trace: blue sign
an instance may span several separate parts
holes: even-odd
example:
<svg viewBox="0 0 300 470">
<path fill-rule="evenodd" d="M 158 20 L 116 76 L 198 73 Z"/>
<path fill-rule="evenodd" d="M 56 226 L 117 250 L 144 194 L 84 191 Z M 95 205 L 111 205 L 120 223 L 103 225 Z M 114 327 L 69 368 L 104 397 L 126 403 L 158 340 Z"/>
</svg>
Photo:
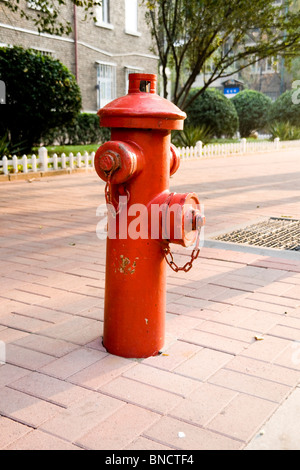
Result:
<svg viewBox="0 0 300 470">
<path fill-rule="evenodd" d="M 238 87 L 225 87 L 224 90 L 224 95 L 228 96 L 226 97 L 231 97 L 236 95 L 240 90 L 240 87 L 236 86 Z"/>
</svg>

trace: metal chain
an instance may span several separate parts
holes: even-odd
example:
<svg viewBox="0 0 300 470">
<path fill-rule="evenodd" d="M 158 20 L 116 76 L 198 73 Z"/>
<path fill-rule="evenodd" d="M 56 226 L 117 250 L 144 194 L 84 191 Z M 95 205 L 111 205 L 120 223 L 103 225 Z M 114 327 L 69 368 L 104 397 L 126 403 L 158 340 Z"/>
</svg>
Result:
<svg viewBox="0 0 300 470">
<path fill-rule="evenodd" d="M 194 260 L 198 258 L 200 251 L 199 245 L 200 241 L 200 239 L 201 227 L 199 227 L 197 231 L 197 238 L 195 247 L 192 252 L 191 255 L 191 260 L 186 263 L 183 267 L 180 267 L 175 263 L 173 255 L 170 250 L 169 244 L 166 248 L 163 249 L 165 259 L 166 259 L 167 263 L 171 268 L 172 270 L 176 272 L 181 271 L 188 272 L 192 267 Z M 168 255 L 169 257 L 171 259 L 168 259 Z"/>
<path fill-rule="evenodd" d="M 112 205 L 114 208 L 113 214 L 114 218 L 117 214 L 119 214 L 122 208 L 122 207 L 128 203 L 130 198 L 130 194 L 129 192 L 125 187 L 124 189 L 126 193 L 127 199 L 126 203 L 120 204 L 115 200 L 117 207 L 116 209 L 115 207 L 112 196 L 111 183 L 111 177 L 114 169 L 113 169 L 108 173 L 108 177 L 107 182 L 105 188 L 105 198 L 106 202 L 109 207 Z"/>
</svg>

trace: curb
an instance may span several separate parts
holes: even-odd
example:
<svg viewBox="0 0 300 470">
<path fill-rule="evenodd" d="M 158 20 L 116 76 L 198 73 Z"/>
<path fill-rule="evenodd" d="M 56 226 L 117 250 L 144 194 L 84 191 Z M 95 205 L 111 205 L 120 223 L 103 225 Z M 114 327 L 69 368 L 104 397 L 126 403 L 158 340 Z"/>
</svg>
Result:
<svg viewBox="0 0 300 470">
<path fill-rule="evenodd" d="M 94 168 L 79 168 L 75 169 L 55 170 L 48 172 L 41 172 L 19 173 L 12 173 L 8 175 L 0 175 L 0 183 L 3 181 L 18 181 L 20 180 L 29 181 L 33 179 L 40 178 L 55 176 L 64 175 L 75 173 L 81 173 L 90 172 L 94 171 Z"/>
</svg>

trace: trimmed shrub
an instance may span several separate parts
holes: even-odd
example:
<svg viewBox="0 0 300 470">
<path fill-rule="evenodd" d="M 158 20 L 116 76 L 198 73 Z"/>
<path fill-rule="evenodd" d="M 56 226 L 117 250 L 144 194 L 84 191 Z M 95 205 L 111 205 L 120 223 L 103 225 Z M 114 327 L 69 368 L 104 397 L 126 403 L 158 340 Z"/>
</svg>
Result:
<svg viewBox="0 0 300 470">
<path fill-rule="evenodd" d="M 293 90 L 289 90 L 284 93 L 274 102 L 272 104 L 269 111 L 269 121 L 271 124 L 277 122 L 284 122 L 294 126 L 300 127 L 300 107 L 298 95 L 297 91 Z"/>
<path fill-rule="evenodd" d="M 194 127 L 205 126 L 210 129 L 213 135 L 218 138 L 223 136 L 228 137 L 232 137 L 238 131 L 238 116 L 235 108 L 231 101 L 223 95 L 220 91 L 213 89 L 207 89 L 194 100 L 190 106 L 186 109 L 187 117 L 187 124 Z M 200 89 L 193 89 L 190 94 L 190 98 L 197 93 Z"/>
<path fill-rule="evenodd" d="M 1 106 L 0 129 L 0 136 L 9 135 L 10 146 L 15 146 L 21 141 L 24 147 L 24 153 L 30 152 L 33 145 L 39 142 L 41 135 L 52 128 L 64 125 L 72 120 L 79 112 L 81 108 L 81 97 L 80 90 L 74 76 L 70 72 L 60 61 L 31 50 L 26 50 L 20 47 L 5 47 L 0 49 L 0 76 L 6 85 L 6 105 Z"/>
<path fill-rule="evenodd" d="M 48 132 L 42 136 L 41 140 L 44 145 L 52 145 L 56 144 L 63 145 L 87 145 L 95 143 L 102 143 L 110 139 L 110 130 L 106 128 L 100 128 L 99 123 L 99 118 L 97 114 L 81 113 L 76 116 L 68 125 L 57 127 Z"/>
<path fill-rule="evenodd" d="M 268 114 L 273 101 L 270 98 L 262 93 L 254 90 L 243 90 L 236 95 L 232 100 L 238 114 L 239 120 L 239 130 L 242 137 L 249 137 L 252 132 L 262 130 L 265 128 L 268 122 Z"/>
</svg>

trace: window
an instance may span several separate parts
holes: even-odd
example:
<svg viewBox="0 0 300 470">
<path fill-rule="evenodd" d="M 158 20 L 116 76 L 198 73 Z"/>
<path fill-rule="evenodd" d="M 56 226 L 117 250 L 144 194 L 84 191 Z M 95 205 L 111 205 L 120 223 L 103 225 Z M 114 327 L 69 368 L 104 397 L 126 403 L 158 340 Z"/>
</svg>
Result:
<svg viewBox="0 0 300 470">
<path fill-rule="evenodd" d="M 32 48 L 31 49 L 31 50 L 44 56 L 52 57 L 56 56 L 55 55 L 54 51 L 51 50 L 41 49 L 34 47 Z"/>
<path fill-rule="evenodd" d="M 113 29 L 113 25 L 110 22 L 110 0 L 102 0 L 102 1 L 101 5 L 96 7 L 96 21 L 97 19 L 96 25 L 111 29 Z"/>
<path fill-rule="evenodd" d="M 97 68 L 97 107 L 101 108 L 107 104 L 111 101 L 116 98 L 116 68 L 115 64 L 98 63 Z"/>
<path fill-rule="evenodd" d="M 277 57 L 270 57 L 265 60 L 265 67 L 264 72 L 267 73 L 274 73 L 274 72 L 278 73 L 279 71 L 279 62 Z"/>
<path fill-rule="evenodd" d="M 110 23 L 110 0 L 102 0 L 102 6 L 101 4 L 102 14 L 102 22 L 105 23 Z"/>
<path fill-rule="evenodd" d="M 138 31 L 138 0 L 125 0 L 125 31 L 126 33 L 139 36 L 140 34 Z"/>
</svg>

